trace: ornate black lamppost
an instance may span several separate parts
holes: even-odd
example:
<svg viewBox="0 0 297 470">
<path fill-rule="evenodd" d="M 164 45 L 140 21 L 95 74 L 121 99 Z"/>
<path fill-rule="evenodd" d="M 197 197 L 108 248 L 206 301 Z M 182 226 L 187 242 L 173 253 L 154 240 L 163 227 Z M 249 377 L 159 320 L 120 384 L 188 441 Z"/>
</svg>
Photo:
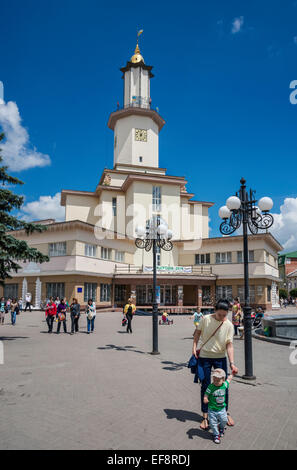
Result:
<svg viewBox="0 0 297 470">
<path fill-rule="evenodd" d="M 253 380 L 256 378 L 253 374 L 252 341 L 252 328 L 249 286 L 248 261 L 248 227 L 252 234 L 257 234 L 259 230 L 266 230 L 272 226 L 274 220 L 272 215 L 268 212 L 273 208 L 273 202 L 271 198 L 267 197 L 261 198 L 256 206 L 255 191 L 250 189 L 249 195 L 246 189 L 246 182 L 243 177 L 240 182 L 241 184 L 240 190 L 233 196 L 229 197 L 226 202 L 226 206 L 220 207 L 219 214 L 223 221 L 220 226 L 220 232 L 224 235 L 230 235 L 238 229 L 242 224 L 243 230 L 243 248 L 244 270 L 244 330 L 245 352 L 245 372 L 244 379 Z"/>
<path fill-rule="evenodd" d="M 136 233 L 137 237 L 135 241 L 137 248 L 144 249 L 147 251 L 153 250 L 153 290 L 152 315 L 153 337 L 153 349 L 151 354 L 155 355 L 159 354 L 158 347 L 158 305 L 156 299 L 157 276 L 156 275 L 156 263 L 157 247 L 166 251 L 172 251 L 173 245 L 170 240 L 172 237 L 172 231 L 167 229 L 167 227 L 164 223 L 160 223 L 159 218 L 155 217 L 149 220 L 145 229 L 142 227 L 136 227 Z"/>
</svg>

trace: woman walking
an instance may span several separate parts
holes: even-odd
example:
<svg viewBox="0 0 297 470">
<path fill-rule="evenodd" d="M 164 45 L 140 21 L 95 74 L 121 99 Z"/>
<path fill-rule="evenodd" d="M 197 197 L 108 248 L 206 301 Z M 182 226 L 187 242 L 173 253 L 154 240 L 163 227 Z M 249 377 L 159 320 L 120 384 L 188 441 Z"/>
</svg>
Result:
<svg viewBox="0 0 297 470">
<path fill-rule="evenodd" d="M 2 297 L 0 303 L 0 324 L 4 325 L 5 313 L 5 307 L 6 309 L 5 299 L 6 298 Z"/>
<path fill-rule="evenodd" d="M 87 319 L 87 331 L 89 335 L 91 331 L 93 334 L 94 328 L 94 324 L 96 316 L 96 306 L 92 299 L 89 299 L 88 302 L 86 309 Z"/>
<path fill-rule="evenodd" d="M 71 305 L 70 306 L 71 326 L 71 335 L 78 332 L 79 330 L 79 326 L 80 308 L 80 304 L 78 304 L 78 302 L 76 298 L 73 298 L 73 301 Z"/>
<path fill-rule="evenodd" d="M 124 313 L 126 316 L 128 322 L 127 329 L 127 333 L 132 333 L 132 322 L 133 314 L 134 314 L 136 310 L 136 306 L 132 303 L 132 299 L 130 298 L 129 298 L 127 303 L 124 308 Z"/>
<path fill-rule="evenodd" d="M 234 299 L 234 303 L 232 307 L 232 323 L 234 327 L 234 335 L 237 336 L 238 332 L 238 327 L 240 326 L 241 316 L 241 306 L 237 297 Z"/>
<path fill-rule="evenodd" d="M 215 313 L 203 317 L 196 328 L 193 344 L 193 353 L 198 360 L 200 368 L 201 392 L 201 410 L 203 414 L 203 420 L 200 426 L 201 429 L 205 430 L 209 428 L 208 415 L 208 405 L 203 401 L 205 393 L 211 381 L 211 371 L 212 367 L 215 369 L 219 368 L 224 370 L 227 375 L 227 354 L 232 373 L 237 374 L 238 370 L 234 363 L 233 336 L 234 332 L 232 324 L 228 319 L 229 303 L 226 299 L 220 299 L 217 303 L 215 309 Z M 230 415 L 228 415 L 228 425 L 233 426 L 234 422 Z M 228 393 L 226 393 L 226 410 L 228 410 Z"/>
<path fill-rule="evenodd" d="M 57 311 L 58 326 L 57 324 L 57 334 L 61 333 L 60 332 L 61 324 L 62 322 L 63 324 L 64 333 L 67 333 L 66 318 L 67 305 L 66 304 L 64 300 L 63 298 L 58 306 Z"/>
<path fill-rule="evenodd" d="M 13 299 L 11 303 L 11 321 L 12 325 L 15 325 L 16 321 L 16 315 L 18 314 L 19 310 L 19 308 L 18 303 L 16 299 Z"/>
<path fill-rule="evenodd" d="M 45 313 L 46 315 L 46 321 L 48 325 L 48 333 L 52 333 L 54 318 L 55 318 L 57 313 L 57 309 L 56 305 L 53 300 L 53 298 L 51 298 L 48 304 L 47 304 Z"/>
</svg>

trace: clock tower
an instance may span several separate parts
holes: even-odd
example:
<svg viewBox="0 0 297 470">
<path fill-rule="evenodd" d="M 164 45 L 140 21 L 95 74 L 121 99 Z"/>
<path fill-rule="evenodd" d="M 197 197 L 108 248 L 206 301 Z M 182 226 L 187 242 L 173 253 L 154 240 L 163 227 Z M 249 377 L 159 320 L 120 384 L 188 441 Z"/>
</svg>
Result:
<svg viewBox="0 0 297 470">
<path fill-rule="evenodd" d="M 120 69 L 123 74 L 124 85 L 123 100 L 123 107 L 112 113 L 109 118 L 108 127 L 114 131 L 114 168 L 120 165 L 132 165 L 138 167 L 159 168 L 159 133 L 165 122 L 156 110 L 151 107 L 150 88 L 150 80 L 153 76 L 151 71 L 153 67 L 145 64 L 137 42 L 135 53 L 127 63 L 126 66 Z"/>
</svg>

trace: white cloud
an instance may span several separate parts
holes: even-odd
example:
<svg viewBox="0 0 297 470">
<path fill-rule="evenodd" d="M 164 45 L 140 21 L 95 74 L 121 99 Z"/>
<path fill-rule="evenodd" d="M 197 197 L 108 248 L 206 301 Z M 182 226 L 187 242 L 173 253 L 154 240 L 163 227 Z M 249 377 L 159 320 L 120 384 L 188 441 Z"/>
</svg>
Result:
<svg viewBox="0 0 297 470">
<path fill-rule="evenodd" d="M 285 198 L 284 203 L 280 207 L 280 214 L 273 214 L 274 219 L 274 223 L 270 230 L 272 234 L 283 246 L 285 250 L 290 250 L 292 251 L 297 249 L 297 197 L 295 198 Z"/>
<path fill-rule="evenodd" d="M 241 30 L 244 23 L 244 18 L 245 17 L 242 16 L 234 18 L 233 23 L 232 21 L 232 26 L 231 33 L 234 34 L 238 33 Z"/>
<path fill-rule="evenodd" d="M 1 99 L 0 102 L 0 127 L 5 134 L 5 141 L 1 142 L 2 155 L 4 164 L 14 171 L 20 171 L 35 167 L 43 167 L 50 164 L 50 157 L 37 151 L 36 149 L 30 145 L 29 135 L 26 129 L 22 126 L 20 114 L 16 103 L 10 101 L 6 103 Z"/>
<path fill-rule="evenodd" d="M 27 221 L 40 220 L 52 218 L 57 221 L 61 221 L 65 219 L 65 208 L 60 205 L 61 193 L 57 193 L 53 196 L 40 196 L 38 200 L 25 204 L 22 208 L 22 214 L 20 214 L 21 218 Z"/>
</svg>

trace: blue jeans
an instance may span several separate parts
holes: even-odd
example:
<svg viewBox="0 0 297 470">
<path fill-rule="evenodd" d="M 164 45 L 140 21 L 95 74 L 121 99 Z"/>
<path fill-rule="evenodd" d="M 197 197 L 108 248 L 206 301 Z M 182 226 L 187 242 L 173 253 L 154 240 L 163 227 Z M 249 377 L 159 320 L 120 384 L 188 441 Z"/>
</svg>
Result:
<svg viewBox="0 0 297 470">
<path fill-rule="evenodd" d="M 89 333 L 91 331 L 89 330 L 94 331 L 94 327 L 95 317 L 93 317 L 90 321 L 87 317 L 87 329 Z"/>
<path fill-rule="evenodd" d="M 15 312 L 11 312 L 11 323 L 14 325 L 16 322 L 16 312 L 14 311 Z"/>
<path fill-rule="evenodd" d="M 219 435 L 221 430 L 224 430 L 228 421 L 226 408 L 224 408 L 220 411 L 209 410 L 208 414 L 209 420 L 209 424 L 214 436 L 218 436 Z"/>
<path fill-rule="evenodd" d="M 201 409 L 203 413 L 208 413 L 208 404 L 203 403 L 203 399 L 207 388 L 211 382 L 211 372 L 212 366 L 214 369 L 219 368 L 224 370 L 226 374 L 227 379 L 227 358 L 225 357 L 217 359 L 209 358 L 199 358 L 199 361 L 203 369 L 204 374 L 204 378 L 201 384 Z M 226 410 L 228 410 L 228 388 L 226 391 Z"/>
</svg>

